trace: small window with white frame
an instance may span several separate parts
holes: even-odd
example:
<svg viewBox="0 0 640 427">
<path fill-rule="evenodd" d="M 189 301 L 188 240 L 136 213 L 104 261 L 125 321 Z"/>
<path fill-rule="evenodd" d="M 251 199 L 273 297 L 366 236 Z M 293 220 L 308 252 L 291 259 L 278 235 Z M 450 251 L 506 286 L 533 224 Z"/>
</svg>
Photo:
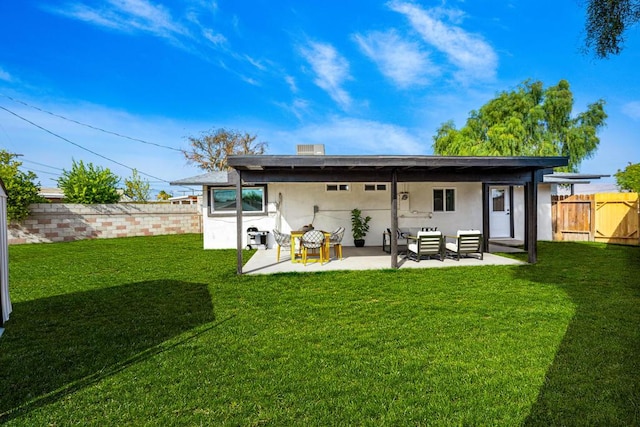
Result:
<svg viewBox="0 0 640 427">
<path fill-rule="evenodd" d="M 364 186 L 364 190 L 365 192 L 378 191 L 387 191 L 387 184 L 373 183 L 365 183 Z"/>
<path fill-rule="evenodd" d="M 350 191 L 350 185 L 345 183 L 338 183 L 334 184 L 332 183 L 330 184 L 326 184 L 326 188 L 325 186 L 327 192 L 337 192 Z"/>
<path fill-rule="evenodd" d="M 455 192 L 455 188 L 433 188 L 433 212 L 455 212 L 456 201 Z"/>
</svg>

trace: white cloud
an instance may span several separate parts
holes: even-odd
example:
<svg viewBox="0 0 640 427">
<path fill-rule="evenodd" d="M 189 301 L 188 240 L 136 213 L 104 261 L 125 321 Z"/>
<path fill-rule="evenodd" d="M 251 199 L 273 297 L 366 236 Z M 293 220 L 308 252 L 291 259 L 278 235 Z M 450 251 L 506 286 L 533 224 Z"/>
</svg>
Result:
<svg viewBox="0 0 640 427">
<path fill-rule="evenodd" d="M 308 113 L 310 104 L 307 100 L 300 98 L 295 98 L 291 104 L 288 104 L 280 102 L 275 102 L 274 104 L 291 114 L 293 114 L 299 121 L 303 120 L 304 116 Z"/>
<path fill-rule="evenodd" d="M 456 77 L 462 81 L 477 79 L 491 79 L 495 77 L 498 60 L 497 55 L 491 46 L 484 40 L 482 36 L 470 33 L 458 26 L 446 23 L 443 19 L 449 19 L 453 17 L 456 23 L 460 21 L 461 15 L 452 11 L 448 12 L 441 8 L 426 10 L 414 4 L 400 1 L 394 0 L 387 4 L 393 10 L 406 16 L 413 27 L 426 42 L 445 54 L 450 62 L 457 67 Z"/>
<path fill-rule="evenodd" d="M 345 81 L 351 78 L 349 71 L 349 65 L 346 59 L 337 52 L 334 47 L 329 44 L 315 42 L 311 42 L 308 46 L 300 49 L 301 54 L 311 66 L 316 76 L 314 83 L 327 92 L 332 99 L 343 109 L 348 109 L 352 101 L 350 96 L 346 90 L 342 87 Z"/>
<path fill-rule="evenodd" d="M 109 0 L 99 8 L 91 7 L 81 3 L 74 3 L 70 7 L 54 9 L 56 13 L 95 25 L 125 32 L 143 31 L 167 39 L 175 40 L 176 36 L 189 34 L 187 29 L 175 20 L 167 9 L 160 5 L 156 5 L 145 0 Z"/>
<path fill-rule="evenodd" d="M 327 154 L 337 155 L 367 154 L 417 154 L 424 153 L 429 147 L 420 140 L 413 131 L 396 125 L 347 117 L 336 117 L 326 122 L 305 126 L 290 132 L 277 132 L 270 140 L 294 141 L 298 144 L 325 144 Z M 292 150 L 296 147 L 283 147 L 287 150 Z"/>
<path fill-rule="evenodd" d="M 372 32 L 366 35 L 355 34 L 354 38 L 365 55 L 377 64 L 382 74 L 389 78 L 398 86 L 402 88 L 427 84 L 429 76 L 437 75 L 439 71 L 437 67 L 431 63 L 426 53 L 421 51 L 417 43 L 407 41 L 402 39 L 394 30 L 386 32 Z"/>
<path fill-rule="evenodd" d="M 4 68 L 0 67 L 0 80 L 7 81 L 5 82 L 10 82 L 13 80 L 11 74 L 3 69 Z"/>
<path fill-rule="evenodd" d="M 203 29 L 202 34 L 205 38 L 207 40 L 212 43 L 215 47 L 220 47 L 226 44 L 227 40 L 225 36 L 219 33 L 215 33 L 210 29 Z"/>
<path fill-rule="evenodd" d="M 298 91 L 298 89 L 295 78 L 294 77 L 290 75 L 286 75 L 285 77 L 285 81 L 289 87 L 292 93 L 297 93 Z"/>
<path fill-rule="evenodd" d="M 640 101 L 632 101 L 634 102 L 629 102 L 625 104 L 622 106 L 622 110 L 623 114 L 624 114 L 635 120 L 640 120 Z"/>
<path fill-rule="evenodd" d="M 265 71 L 267 70 L 267 66 L 265 65 L 260 61 L 248 55 L 243 56 L 247 62 L 248 62 L 256 68 L 261 71 Z"/>
</svg>

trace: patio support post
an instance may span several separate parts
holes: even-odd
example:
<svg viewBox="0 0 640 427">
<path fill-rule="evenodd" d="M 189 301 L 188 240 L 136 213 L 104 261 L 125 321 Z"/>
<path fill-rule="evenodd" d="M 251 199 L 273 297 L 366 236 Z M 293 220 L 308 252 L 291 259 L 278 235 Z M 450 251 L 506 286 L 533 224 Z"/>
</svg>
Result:
<svg viewBox="0 0 640 427">
<path fill-rule="evenodd" d="M 243 237 L 242 230 L 243 226 L 242 217 L 242 174 L 241 170 L 237 170 L 238 175 L 237 177 L 238 179 L 236 185 L 236 212 L 237 234 L 237 274 L 242 276 L 243 272 L 243 252 L 242 254 L 243 246 Z"/>
<path fill-rule="evenodd" d="M 532 171 L 530 181 L 526 183 L 525 188 L 525 244 L 527 248 L 528 256 L 528 262 L 534 265 L 537 261 L 537 203 L 538 177 L 536 171 Z"/>
<path fill-rule="evenodd" d="M 390 246 L 391 264 L 391 268 L 396 269 L 398 268 L 398 255 L 397 234 L 398 226 L 397 203 L 397 169 L 392 169 L 391 190 L 391 227 Z"/>
<path fill-rule="evenodd" d="M 510 237 L 514 239 L 515 233 L 515 228 L 513 214 L 514 216 L 514 185 L 510 183 L 509 188 L 509 202 L 510 224 Z"/>
<path fill-rule="evenodd" d="M 484 236 L 483 242 L 482 244 L 484 252 L 488 252 L 489 247 L 490 227 L 490 219 L 489 204 L 491 201 L 489 187 L 488 183 L 482 182 L 482 198 L 483 202 L 482 213 L 482 220 L 483 228 L 482 232 Z"/>
</svg>

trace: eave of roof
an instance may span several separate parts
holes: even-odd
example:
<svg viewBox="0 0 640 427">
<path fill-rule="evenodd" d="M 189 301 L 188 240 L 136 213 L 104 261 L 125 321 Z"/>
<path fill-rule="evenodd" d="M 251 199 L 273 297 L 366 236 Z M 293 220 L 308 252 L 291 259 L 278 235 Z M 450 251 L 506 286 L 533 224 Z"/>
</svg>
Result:
<svg viewBox="0 0 640 427">
<path fill-rule="evenodd" d="M 214 171 L 216 172 L 211 172 L 170 182 L 170 185 L 235 185 L 237 181 L 237 172 L 233 171 Z"/>
<path fill-rule="evenodd" d="M 410 168 L 425 169 L 450 168 L 507 168 L 544 169 L 565 166 L 569 163 L 567 157 L 527 157 L 523 156 L 511 157 L 495 157 L 443 156 L 395 156 L 391 155 L 359 156 L 352 155 L 332 156 L 268 155 L 242 155 L 240 156 L 229 156 L 227 160 L 229 165 L 235 169 L 242 170 L 293 169 L 297 168 L 308 169 L 342 168 L 349 169 L 390 169 L 399 168 L 406 169 Z"/>
</svg>

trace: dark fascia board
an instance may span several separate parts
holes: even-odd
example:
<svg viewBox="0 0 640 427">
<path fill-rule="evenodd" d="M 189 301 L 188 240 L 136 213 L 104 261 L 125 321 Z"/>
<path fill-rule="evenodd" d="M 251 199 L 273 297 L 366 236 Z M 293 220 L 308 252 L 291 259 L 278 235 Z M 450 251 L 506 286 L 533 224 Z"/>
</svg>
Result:
<svg viewBox="0 0 640 427">
<path fill-rule="evenodd" d="M 393 156 L 389 155 L 371 156 L 357 156 L 353 155 L 343 156 L 257 155 L 245 155 L 241 156 L 228 156 L 228 165 L 238 170 L 256 170 L 298 168 L 334 168 L 357 169 L 369 168 L 378 169 L 411 168 L 523 168 L 536 170 L 564 166 L 568 165 L 568 157 L 477 157 L 455 156 Z"/>
</svg>

